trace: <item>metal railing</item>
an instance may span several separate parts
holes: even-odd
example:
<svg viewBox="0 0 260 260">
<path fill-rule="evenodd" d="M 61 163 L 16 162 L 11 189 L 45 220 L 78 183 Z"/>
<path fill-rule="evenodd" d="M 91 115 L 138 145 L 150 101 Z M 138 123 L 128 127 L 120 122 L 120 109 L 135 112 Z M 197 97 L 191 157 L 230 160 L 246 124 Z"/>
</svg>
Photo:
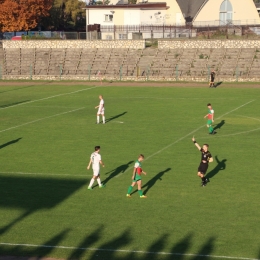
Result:
<svg viewBox="0 0 260 260">
<path fill-rule="evenodd" d="M 255 36 L 260 35 L 260 19 L 258 20 L 246 20 L 218 21 L 220 20 L 189 23 L 182 25 L 166 25 L 162 24 L 158 25 L 150 25 L 146 24 L 134 25 L 102 25 L 97 29 L 101 31 L 75 32 L 69 32 L 57 31 L 53 32 L 49 31 L 41 31 L 17 32 L 3 33 L 3 39 L 12 39 L 13 36 L 19 36 L 25 40 L 42 40 L 46 39 L 69 40 L 114 40 L 137 39 L 161 38 L 165 39 L 180 38 L 201 38 L 201 32 L 206 32 L 208 39 L 215 32 L 223 32 L 227 34 L 234 34 L 242 36 L 255 35 Z"/>
</svg>

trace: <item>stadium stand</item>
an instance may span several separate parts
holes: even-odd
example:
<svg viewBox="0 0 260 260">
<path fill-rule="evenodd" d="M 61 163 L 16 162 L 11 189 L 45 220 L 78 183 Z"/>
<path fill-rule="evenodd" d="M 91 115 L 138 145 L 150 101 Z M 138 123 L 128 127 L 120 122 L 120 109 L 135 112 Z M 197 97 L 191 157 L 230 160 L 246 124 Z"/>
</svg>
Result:
<svg viewBox="0 0 260 260">
<path fill-rule="evenodd" d="M 98 49 L 82 49 L 81 53 L 77 70 L 77 75 L 90 75 L 92 64 L 96 54 L 97 50 Z"/>
<path fill-rule="evenodd" d="M 201 49 L 193 48 L 159 49 L 155 48 L 137 49 L 124 49 L 116 48 L 112 49 L 80 48 L 25 49 L 13 48 L 0 49 L 0 63 L 2 54 L 4 62 L 2 74 L 13 76 L 23 75 L 58 76 L 82 76 L 91 78 L 99 76 L 103 78 L 113 79 L 121 77 L 153 79 L 165 79 L 169 78 L 173 79 L 198 80 L 208 80 L 210 72 L 213 68 L 216 73 L 216 80 L 221 81 L 229 79 L 234 80 L 238 78 L 246 79 L 250 78 L 259 79 L 260 75 L 259 64 L 260 66 L 260 50 L 253 48 L 207 48 Z"/>
<path fill-rule="evenodd" d="M 35 52 L 35 60 L 34 71 L 35 75 L 47 75 L 48 71 L 49 64 L 50 60 L 50 57 L 51 49 L 36 49 Z"/>
<path fill-rule="evenodd" d="M 66 52 L 65 59 L 63 64 L 62 73 L 64 75 L 76 75 L 80 59 L 82 53 L 82 49 L 77 49 L 71 48 L 73 49 L 67 49 Z"/>
</svg>

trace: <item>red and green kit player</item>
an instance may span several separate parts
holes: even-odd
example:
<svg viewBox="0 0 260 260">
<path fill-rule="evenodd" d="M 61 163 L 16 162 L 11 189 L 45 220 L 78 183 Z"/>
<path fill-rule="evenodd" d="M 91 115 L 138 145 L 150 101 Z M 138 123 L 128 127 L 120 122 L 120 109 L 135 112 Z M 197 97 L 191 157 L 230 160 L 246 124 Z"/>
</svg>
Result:
<svg viewBox="0 0 260 260">
<path fill-rule="evenodd" d="M 207 126 L 209 131 L 209 134 L 216 134 L 216 131 L 215 133 L 213 126 L 212 128 L 212 124 L 214 121 L 214 111 L 210 103 L 207 104 L 208 110 L 208 114 L 203 117 L 205 118 L 207 117 L 208 118 L 207 122 Z"/>
<path fill-rule="evenodd" d="M 140 154 L 137 161 L 135 163 L 132 178 L 132 182 L 131 186 L 129 186 L 126 197 L 127 196 L 129 198 L 131 197 L 131 193 L 133 189 L 133 188 L 137 183 L 138 189 L 138 191 L 140 198 L 147 198 L 147 196 L 143 195 L 142 189 L 142 181 L 141 174 L 147 175 L 145 174 L 147 173 L 143 171 L 142 168 L 141 162 L 144 160 L 144 155 Z"/>
</svg>

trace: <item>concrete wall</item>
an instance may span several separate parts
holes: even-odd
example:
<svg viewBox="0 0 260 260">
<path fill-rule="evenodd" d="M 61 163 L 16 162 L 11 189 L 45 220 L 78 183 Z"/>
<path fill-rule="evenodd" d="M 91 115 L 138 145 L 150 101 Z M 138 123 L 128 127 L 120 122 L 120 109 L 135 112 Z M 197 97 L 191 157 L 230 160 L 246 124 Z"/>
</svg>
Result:
<svg viewBox="0 0 260 260">
<path fill-rule="evenodd" d="M 201 49 L 206 48 L 260 48 L 260 40 L 178 40 L 172 40 L 174 41 L 168 40 L 159 40 L 158 43 L 158 48 L 161 49 L 165 49 L 186 48 L 197 48 Z"/>
<path fill-rule="evenodd" d="M 113 41 L 115 40 L 105 41 L 100 40 L 96 41 L 76 40 L 33 40 L 9 41 L 5 40 L 4 42 L 3 40 L 3 48 L 23 48 L 27 49 L 32 48 L 123 48 L 140 49 L 144 49 L 145 47 L 145 41 L 143 40 L 120 40 Z"/>
</svg>

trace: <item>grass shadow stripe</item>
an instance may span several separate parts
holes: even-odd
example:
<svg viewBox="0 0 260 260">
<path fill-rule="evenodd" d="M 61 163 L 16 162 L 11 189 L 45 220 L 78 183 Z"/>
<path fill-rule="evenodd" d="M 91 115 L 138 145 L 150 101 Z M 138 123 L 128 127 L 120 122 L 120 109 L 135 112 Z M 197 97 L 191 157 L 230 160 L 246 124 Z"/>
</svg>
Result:
<svg viewBox="0 0 260 260">
<path fill-rule="evenodd" d="M 184 253 L 163 252 L 155 252 L 149 251 L 133 250 L 115 249 L 95 248 L 82 247 L 62 246 L 43 245 L 29 244 L 24 244 L 8 243 L 0 242 L 0 245 L 5 246 L 26 247 L 50 248 L 57 249 L 77 250 L 90 251 L 116 252 L 121 253 L 129 253 L 157 255 L 181 256 L 197 257 L 214 258 L 226 259 L 243 260 L 260 260 L 255 258 L 242 257 L 224 256 L 200 254 Z"/>
</svg>

